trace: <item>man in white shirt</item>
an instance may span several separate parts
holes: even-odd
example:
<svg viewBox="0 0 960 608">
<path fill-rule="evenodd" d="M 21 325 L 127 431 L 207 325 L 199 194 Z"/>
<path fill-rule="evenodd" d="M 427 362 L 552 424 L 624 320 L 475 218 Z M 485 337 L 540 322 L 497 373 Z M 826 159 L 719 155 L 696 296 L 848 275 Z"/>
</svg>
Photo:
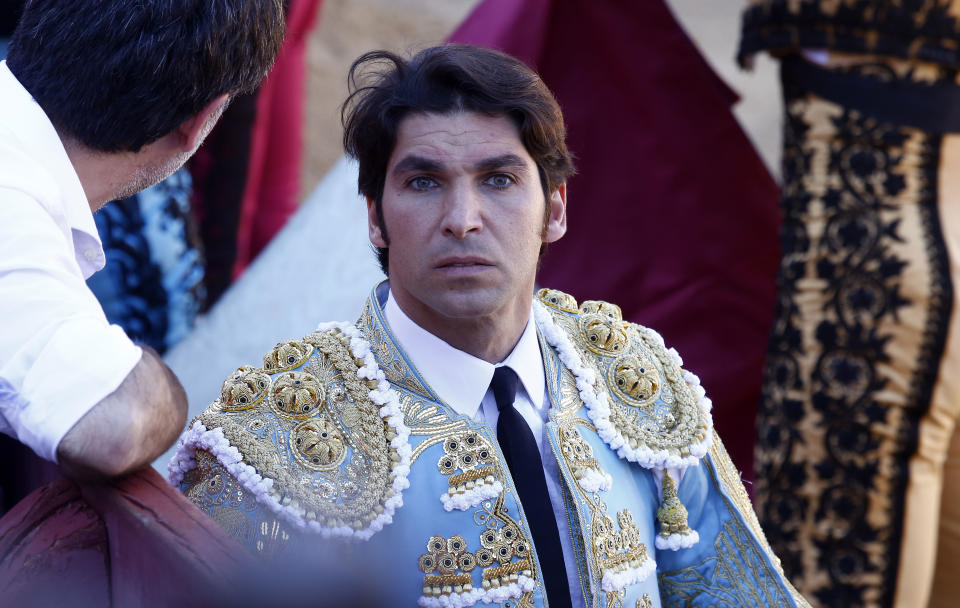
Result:
<svg viewBox="0 0 960 608">
<path fill-rule="evenodd" d="M 43 458 L 59 463 L 65 474 L 86 479 L 119 476 L 146 464 L 165 450 L 182 427 L 187 406 L 182 386 L 154 352 L 133 345 L 120 328 L 109 324 L 84 280 L 104 266 L 104 252 L 91 215 L 106 202 L 128 196 L 159 181 L 180 167 L 200 145 L 232 95 L 254 89 L 269 69 L 284 33 L 280 0 L 166 0 L 152 3 L 121 0 L 37 0 L 27 3 L 0 68 L 0 431 L 16 437 Z"/>
<path fill-rule="evenodd" d="M 367 540 L 379 560 L 363 564 L 371 581 L 390 591 L 395 606 L 622 606 L 805 605 L 782 577 L 775 557 L 767 551 L 736 472 L 712 431 L 710 404 L 694 375 L 681 371 L 679 356 L 652 330 L 624 322 L 617 306 L 544 289 L 534 294 L 539 254 L 566 232 L 567 178 L 574 172 L 560 108 L 539 77 L 519 61 L 490 49 L 446 44 L 425 50 L 408 60 L 383 50 L 359 57 L 349 75 L 355 90 L 345 106 L 345 148 L 359 160 L 359 187 L 367 199 L 369 235 L 389 280 L 375 287 L 358 323 L 322 323 L 313 334 L 276 345 L 259 368 L 242 367 L 223 384 L 220 398 L 193 422 L 170 466 L 171 482 L 254 552 L 330 547 L 322 539 L 339 536 Z"/>
</svg>

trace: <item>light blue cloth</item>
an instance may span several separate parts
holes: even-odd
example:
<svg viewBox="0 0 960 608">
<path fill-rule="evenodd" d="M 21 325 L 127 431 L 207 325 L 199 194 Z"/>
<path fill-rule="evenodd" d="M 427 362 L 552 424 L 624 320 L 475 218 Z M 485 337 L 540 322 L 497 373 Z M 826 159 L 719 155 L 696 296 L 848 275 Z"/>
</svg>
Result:
<svg viewBox="0 0 960 608">
<path fill-rule="evenodd" d="M 658 482 L 651 471 L 620 457 L 601 437 L 557 353 L 540 336 L 550 404 L 546 433 L 558 464 L 568 527 L 578 564 L 578 576 L 585 605 L 725 607 L 801 606 L 763 542 L 738 475 L 719 443 L 682 477 L 678 499 L 686 506 L 689 528 L 699 533 L 699 543 L 677 550 L 657 549 L 659 499 Z M 503 599 L 478 601 L 463 594 L 445 604 L 423 590 L 430 579 L 441 593 L 458 593 L 452 584 L 439 583 L 434 563 L 445 556 L 454 540 L 463 545 L 455 558 L 471 552 L 476 563 L 458 562 L 447 571 L 452 576 L 468 576 L 475 590 L 497 570 L 497 562 L 480 563 L 485 550 L 504 551 L 503 566 L 520 566 L 525 558 L 537 564 L 536 548 L 503 541 L 511 528 L 526 540 L 528 527 L 491 425 L 455 412 L 437 398 L 392 335 L 381 308 L 384 291 L 372 295 L 358 325 L 404 407 L 405 423 L 414 428 L 408 440 L 414 455 L 401 508 L 365 544 L 387 564 L 370 574 L 371 582 L 389 590 L 395 606 L 504 605 Z M 291 454 L 291 422 L 265 404 L 228 413 L 215 404 L 202 417 L 206 424 L 224 425 L 207 429 L 215 437 L 250 437 L 262 454 L 243 454 L 244 460 L 263 473 L 279 459 L 299 487 L 327 488 L 333 504 L 348 504 L 350 483 L 330 485 L 328 472 L 312 479 Z M 221 462 L 206 460 L 199 477 L 188 472 L 180 486 L 200 508 L 214 517 L 254 552 L 277 547 L 257 531 L 273 529 L 282 518 L 241 490 L 242 500 L 235 499 L 244 482 L 232 476 Z M 482 501 L 460 506 L 443 503 L 456 471 L 469 469 L 456 449 L 470 438 L 494 454 L 485 471 L 503 482 L 505 489 Z M 611 475 L 612 487 L 587 489 L 582 485 L 583 465 Z M 293 525 L 293 546 L 328 547 L 308 532 L 299 535 Z M 616 565 L 627 561 L 639 574 L 627 583 L 618 582 Z M 533 606 L 545 606 L 543 583 L 537 579 L 528 599 Z M 569 312 L 563 325 L 576 329 L 578 313 Z M 354 455 L 339 465 L 348 474 Z M 271 491 L 282 497 L 287 490 L 275 484 Z M 262 450 L 274 455 L 263 462 Z M 185 451 L 199 446 L 188 441 Z M 340 386 L 334 379 L 330 391 Z"/>
</svg>

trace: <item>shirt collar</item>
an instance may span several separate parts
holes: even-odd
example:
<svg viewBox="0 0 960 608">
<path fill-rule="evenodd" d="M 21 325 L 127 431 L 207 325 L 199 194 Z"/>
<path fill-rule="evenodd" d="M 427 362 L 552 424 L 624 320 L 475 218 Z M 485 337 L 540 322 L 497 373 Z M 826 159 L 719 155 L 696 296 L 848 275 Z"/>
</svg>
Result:
<svg viewBox="0 0 960 608">
<path fill-rule="evenodd" d="M 495 368 L 499 365 L 509 365 L 517 374 L 532 404 L 539 410 L 543 407 L 545 387 L 544 369 L 535 327 L 532 311 L 519 341 L 511 353 L 497 366 L 453 347 L 441 339 L 414 323 L 397 304 L 391 293 L 383 311 L 394 336 L 428 384 L 442 400 L 459 414 L 474 418 L 489 387 Z"/>
<path fill-rule="evenodd" d="M 58 188 L 60 197 L 60 209 L 73 235 L 75 255 L 85 278 L 104 267 L 105 259 L 102 245 L 89 204 L 80 181 L 67 154 L 59 135 L 43 110 L 10 70 L 5 61 L 0 61 L 0 96 L 4 101 L 4 110 L 0 115 L 0 133 L 15 140 L 17 149 L 31 159 L 36 165 L 44 168 Z"/>
</svg>

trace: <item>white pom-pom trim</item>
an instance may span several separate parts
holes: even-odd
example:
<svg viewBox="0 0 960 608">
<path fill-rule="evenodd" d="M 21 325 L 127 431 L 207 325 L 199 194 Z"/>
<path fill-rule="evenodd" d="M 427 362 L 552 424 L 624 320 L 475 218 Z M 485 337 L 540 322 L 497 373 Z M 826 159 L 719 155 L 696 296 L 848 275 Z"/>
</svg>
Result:
<svg viewBox="0 0 960 608">
<path fill-rule="evenodd" d="M 662 550 L 671 550 L 675 551 L 692 547 L 699 542 L 699 535 L 697 531 L 691 529 L 688 533 L 680 534 L 672 534 L 668 536 L 656 535 L 655 542 L 656 548 Z"/>
<path fill-rule="evenodd" d="M 448 493 L 441 495 L 440 499 L 443 504 L 445 510 L 449 512 L 455 509 L 463 511 L 475 507 L 484 501 L 496 498 L 503 492 L 504 488 L 501 481 L 497 480 L 492 483 L 486 484 L 464 492 L 451 495 Z"/>
<path fill-rule="evenodd" d="M 577 480 L 578 484 L 588 493 L 593 493 L 599 491 L 609 491 L 612 486 L 612 478 L 610 474 L 593 469 L 587 469 L 581 478 Z"/>
<path fill-rule="evenodd" d="M 474 605 L 484 599 L 485 593 L 484 589 L 475 588 L 468 592 L 462 593 L 455 593 L 434 597 L 421 596 L 418 600 L 417 605 L 423 608 L 466 608 Z"/>
<path fill-rule="evenodd" d="M 529 577 L 521 574 L 516 582 L 487 589 L 477 588 L 465 593 L 454 593 L 433 597 L 420 596 L 417 603 L 422 608 L 466 608 L 481 602 L 485 604 L 499 604 L 510 599 L 520 598 L 524 593 L 533 591 L 536 587 L 535 581 Z"/>
<path fill-rule="evenodd" d="M 397 453 L 401 461 L 391 464 L 391 485 L 394 495 L 383 504 L 383 511 L 365 527 L 358 530 L 348 526 L 330 528 L 318 522 L 305 519 L 305 509 L 294 504 L 283 504 L 279 498 L 270 492 L 274 480 L 261 477 L 253 467 L 242 462 L 242 456 L 237 448 L 231 446 L 220 428 L 209 430 L 198 421 L 181 437 L 178 450 L 168 466 L 168 479 L 173 486 L 180 486 L 184 473 L 196 467 L 194 456 L 197 449 L 203 449 L 211 453 L 238 481 L 243 488 L 253 494 L 257 500 L 286 522 L 324 537 L 343 537 L 366 540 L 392 522 L 394 511 L 403 504 L 402 493 L 408 487 L 412 450 L 409 441 L 410 430 L 404 423 L 399 396 L 386 379 L 361 331 L 350 323 L 324 323 L 317 327 L 319 332 L 338 329 L 350 338 L 350 351 L 354 358 L 363 360 L 364 364 L 358 370 L 358 377 L 379 382 L 377 388 L 369 392 L 370 399 L 380 407 L 379 414 L 396 435 L 389 444 Z"/>
<path fill-rule="evenodd" d="M 487 603 L 498 604 L 509 599 L 519 598 L 525 593 L 533 591 L 536 587 L 535 581 L 531 578 L 521 574 L 516 582 L 487 589 L 483 600 Z"/>
<path fill-rule="evenodd" d="M 601 582 L 601 587 L 603 591 L 610 593 L 622 590 L 631 585 L 642 582 L 648 578 L 656 569 L 656 562 L 652 559 L 648 557 L 640 566 L 626 569 L 618 572 L 604 572 Z"/>
<path fill-rule="evenodd" d="M 706 397 L 697 377 L 692 373 L 684 372 L 684 379 L 693 389 L 697 397 L 699 407 L 703 411 L 707 427 L 703 439 L 689 445 L 690 455 L 682 457 L 667 450 L 653 450 L 644 444 L 632 449 L 625 438 L 610 421 L 609 396 L 602 384 L 596 381 L 596 372 L 584 363 L 569 337 L 555 322 L 550 312 L 540 302 L 534 301 L 534 313 L 538 327 L 550 345 L 556 349 L 562 362 L 574 375 L 579 394 L 587 408 L 589 417 L 597 428 L 598 434 L 619 456 L 649 469 L 664 468 L 685 468 L 696 465 L 711 447 L 713 422 L 711 414 L 712 402 Z M 667 351 L 675 362 L 680 361 L 680 357 L 673 348 Z M 662 343 L 662 336 L 648 329 L 652 338 Z"/>
</svg>

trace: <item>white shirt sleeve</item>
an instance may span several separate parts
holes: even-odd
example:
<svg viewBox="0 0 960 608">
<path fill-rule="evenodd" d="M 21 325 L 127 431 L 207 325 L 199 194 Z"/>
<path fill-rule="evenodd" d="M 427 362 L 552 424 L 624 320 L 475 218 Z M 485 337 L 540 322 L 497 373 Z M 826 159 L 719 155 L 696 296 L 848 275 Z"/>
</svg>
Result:
<svg viewBox="0 0 960 608">
<path fill-rule="evenodd" d="M 138 362 L 142 354 L 119 327 L 108 323 L 101 307 L 87 286 L 74 255 L 74 247 L 64 228 L 35 198 L 16 188 L 0 187 L 0 431 L 14 436 L 45 459 L 56 461 L 56 451 L 61 439 L 90 408 L 115 390 Z"/>
</svg>

